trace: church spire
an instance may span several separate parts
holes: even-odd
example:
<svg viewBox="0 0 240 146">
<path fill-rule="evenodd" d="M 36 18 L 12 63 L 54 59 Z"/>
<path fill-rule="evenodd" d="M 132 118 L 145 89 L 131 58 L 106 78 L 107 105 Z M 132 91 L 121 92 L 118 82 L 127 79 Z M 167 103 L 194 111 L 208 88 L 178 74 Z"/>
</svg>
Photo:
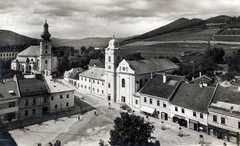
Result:
<svg viewBox="0 0 240 146">
<path fill-rule="evenodd" d="M 43 26 L 43 34 L 42 32 L 41 37 L 43 40 L 52 41 L 50 39 L 51 35 L 48 31 L 48 27 L 49 27 L 47 23 L 47 21 L 45 18 L 45 24 Z"/>
</svg>

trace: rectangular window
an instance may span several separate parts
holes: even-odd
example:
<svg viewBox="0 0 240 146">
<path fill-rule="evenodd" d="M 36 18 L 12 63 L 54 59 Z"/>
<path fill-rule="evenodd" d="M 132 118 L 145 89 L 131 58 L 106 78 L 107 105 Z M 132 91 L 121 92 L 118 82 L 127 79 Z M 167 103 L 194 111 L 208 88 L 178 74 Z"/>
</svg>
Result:
<svg viewBox="0 0 240 146">
<path fill-rule="evenodd" d="M 45 60 L 45 64 L 49 63 L 47 62 L 49 61 Z"/>
<path fill-rule="evenodd" d="M 166 104 L 164 103 L 163 102 L 163 107 L 166 108 Z"/>
<path fill-rule="evenodd" d="M 69 94 L 67 94 L 66 98 L 69 98 Z"/>
<path fill-rule="evenodd" d="M 182 109 L 182 113 L 185 113 L 185 109 L 183 107 Z"/>
<path fill-rule="evenodd" d="M 68 105 L 68 101 L 66 104 L 66 107 L 68 107 L 69 103 Z"/>
<path fill-rule="evenodd" d="M 15 102 L 9 102 L 9 108 L 14 107 L 15 107 Z M 0 108 L 1 110 L 1 105 Z"/>
<path fill-rule="evenodd" d="M 93 83 L 95 83 L 95 80 L 93 80 Z"/>
<path fill-rule="evenodd" d="M 104 94 L 104 90 L 102 90 L 102 94 Z"/>
<path fill-rule="evenodd" d="M 240 122 L 238 122 L 238 127 L 240 130 Z"/>
<path fill-rule="evenodd" d="M 89 79 L 89 82 L 91 82 L 91 79 Z"/>
<path fill-rule="evenodd" d="M 33 101 L 33 105 L 36 105 L 36 99 L 34 97 Z"/>
<path fill-rule="evenodd" d="M 97 84 L 99 84 L 99 81 L 97 81 Z"/>
<path fill-rule="evenodd" d="M 204 119 L 203 118 L 203 113 L 200 113 L 200 118 Z"/>
<path fill-rule="evenodd" d="M 160 106 L 160 102 L 161 101 L 157 100 L 157 106 Z"/>
<path fill-rule="evenodd" d="M 28 99 L 26 99 L 25 102 L 25 106 L 26 106 L 30 105 L 28 103 Z"/>
<path fill-rule="evenodd" d="M 28 110 L 25 110 L 25 116 L 28 116 Z"/>
<path fill-rule="evenodd" d="M 32 109 L 32 113 L 33 115 L 36 114 L 36 109 Z"/>
<path fill-rule="evenodd" d="M 60 99 L 64 98 L 62 97 L 64 96 L 60 95 Z"/>
<path fill-rule="evenodd" d="M 54 100 L 54 96 L 52 96 L 51 98 L 52 102 Z"/>
<path fill-rule="evenodd" d="M 178 107 L 175 107 L 175 111 L 177 112 L 178 111 Z"/>
<path fill-rule="evenodd" d="M 144 98 L 144 102 L 147 102 L 147 100 L 145 96 Z"/>
<path fill-rule="evenodd" d="M 213 115 L 213 122 L 217 122 L 217 116 Z"/>
<path fill-rule="evenodd" d="M 123 96 L 121 96 L 121 102 L 125 102 L 125 97 Z"/>
<path fill-rule="evenodd" d="M 224 124 L 225 126 L 225 118 L 221 117 L 221 124 Z"/>
<path fill-rule="evenodd" d="M 108 83 L 108 88 L 110 88 L 110 83 Z"/>
<path fill-rule="evenodd" d="M 109 62 L 111 62 L 111 56 L 109 56 L 108 59 Z"/>
<path fill-rule="evenodd" d="M 135 100 L 135 104 L 138 104 L 138 100 Z"/>
<path fill-rule="evenodd" d="M 57 109 L 57 103 L 55 106 L 55 109 Z"/>
<path fill-rule="evenodd" d="M 150 104 L 152 104 L 152 99 L 150 99 Z"/>
<path fill-rule="evenodd" d="M 44 97 L 44 101 L 42 102 L 47 103 L 47 97 Z"/>
<path fill-rule="evenodd" d="M 2 109 L 2 104 L 0 104 L 0 109 Z"/>
<path fill-rule="evenodd" d="M 193 111 L 193 116 L 196 117 L 196 113 L 197 112 Z"/>
</svg>

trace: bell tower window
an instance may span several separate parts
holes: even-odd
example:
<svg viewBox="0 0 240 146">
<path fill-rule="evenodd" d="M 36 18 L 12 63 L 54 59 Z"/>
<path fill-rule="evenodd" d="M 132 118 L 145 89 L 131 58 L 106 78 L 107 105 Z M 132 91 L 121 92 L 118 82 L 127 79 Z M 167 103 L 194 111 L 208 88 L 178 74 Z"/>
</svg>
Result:
<svg viewBox="0 0 240 146">
<path fill-rule="evenodd" d="M 49 63 L 47 62 L 49 61 L 45 60 L 45 64 Z"/>
<path fill-rule="evenodd" d="M 48 46 L 45 46 L 45 49 L 48 49 Z"/>
<path fill-rule="evenodd" d="M 110 63 L 111 61 L 111 57 L 110 55 L 108 59 L 109 61 Z"/>
<path fill-rule="evenodd" d="M 124 89 L 125 85 L 125 79 L 122 79 L 122 86 Z"/>
</svg>

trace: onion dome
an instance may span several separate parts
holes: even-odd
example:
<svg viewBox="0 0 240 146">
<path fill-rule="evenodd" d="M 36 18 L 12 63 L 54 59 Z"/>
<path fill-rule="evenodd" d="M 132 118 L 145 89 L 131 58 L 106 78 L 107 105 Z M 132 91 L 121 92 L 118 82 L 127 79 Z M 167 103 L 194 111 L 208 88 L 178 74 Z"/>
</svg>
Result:
<svg viewBox="0 0 240 146">
<path fill-rule="evenodd" d="M 109 49 L 118 49 L 119 48 L 119 44 L 117 40 L 116 38 L 115 40 L 115 36 L 112 37 L 114 38 L 110 40 L 108 46 Z"/>
<path fill-rule="evenodd" d="M 49 27 L 47 23 L 47 21 L 45 21 L 45 24 L 43 26 L 43 34 L 42 32 L 41 37 L 43 40 L 52 41 L 50 39 L 51 35 L 48 31 L 48 27 Z"/>
</svg>

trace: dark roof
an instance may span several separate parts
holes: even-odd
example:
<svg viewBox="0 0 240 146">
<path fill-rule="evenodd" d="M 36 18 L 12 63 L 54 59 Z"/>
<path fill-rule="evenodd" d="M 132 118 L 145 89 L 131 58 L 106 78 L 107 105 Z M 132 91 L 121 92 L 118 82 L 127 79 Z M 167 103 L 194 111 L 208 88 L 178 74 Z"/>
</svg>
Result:
<svg viewBox="0 0 240 146">
<path fill-rule="evenodd" d="M 10 81 L 5 83 L 0 83 L 0 100 L 2 99 L 6 100 L 4 99 L 18 98 L 19 96 L 19 95 L 17 87 L 17 83 L 14 81 Z"/>
<path fill-rule="evenodd" d="M 127 61 L 131 69 L 135 71 L 136 74 L 142 74 L 154 72 L 161 72 L 169 70 L 177 69 L 180 67 L 178 66 L 169 60 L 167 59 L 152 59 L 150 60 L 141 60 Z"/>
<path fill-rule="evenodd" d="M 74 79 L 79 79 L 79 74 L 85 70 L 82 68 L 73 68 L 73 71 L 70 73 L 69 78 Z"/>
<path fill-rule="evenodd" d="M 223 102 L 227 101 L 229 103 L 236 104 L 240 105 L 240 91 L 237 90 L 239 89 L 235 86 L 224 87 L 220 85 L 217 88 L 217 89 L 212 102 L 215 103 L 217 103 L 217 101 L 221 101 Z"/>
<path fill-rule="evenodd" d="M 208 111 L 207 109 L 209 104 L 215 88 L 211 87 L 206 87 L 200 88 L 200 86 L 196 84 L 193 84 L 183 83 L 183 81 L 173 97 L 171 104 L 185 108 L 200 112 L 207 113 Z"/>
<path fill-rule="evenodd" d="M 181 76 L 167 75 L 166 74 L 167 79 L 165 83 L 163 83 L 163 74 L 155 74 L 154 77 L 149 80 L 146 84 L 139 92 L 145 94 L 150 95 L 167 99 L 169 99 L 171 94 L 172 94 L 180 83 L 181 81 L 185 80 L 185 78 Z"/>
<path fill-rule="evenodd" d="M 6 129 L 0 121 L 0 145 L 3 146 L 17 146 L 16 142 L 14 140 L 7 130 Z"/>
<path fill-rule="evenodd" d="M 212 82 L 212 79 L 209 77 L 205 75 L 201 75 L 203 76 L 198 77 L 191 81 L 192 82 L 199 84 L 200 83 L 208 83 Z"/>
<path fill-rule="evenodd" d="M 40 46 L 31 46 L 29 47 L 23 51 L 18 54 L 18 56 L 40 56 Z"/>
<path fill-rule="evenodd" d="M 42 95 L 50 93 L 48 91 L 47 85 L 46 85 L 42 75 L 40 74 L 38 75 L 34 75 L 37 77 L 31 78 L 27 78 L 23 76 L 21 76 L 17 77 L 18 81 L 18 84 L 20 92 L 21 97 L 25 96 Z"/>
<path fill-rule="evenodd" d="M 89 66 L 94 67 L 95 66 L 100 68 L 104 68 L 104 63 L 98 59 L 91 59 L 89 63 Z"/>
</svg>

